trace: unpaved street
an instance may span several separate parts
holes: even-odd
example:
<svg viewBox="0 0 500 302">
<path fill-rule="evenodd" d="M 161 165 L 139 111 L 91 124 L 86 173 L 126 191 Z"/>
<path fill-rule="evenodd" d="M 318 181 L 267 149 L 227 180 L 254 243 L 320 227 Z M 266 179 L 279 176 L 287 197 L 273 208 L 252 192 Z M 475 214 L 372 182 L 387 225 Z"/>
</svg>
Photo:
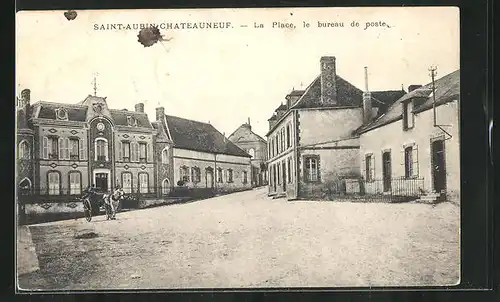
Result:
<svg viewBox="0 0 500 302">
<path fill-rule="evenodd" d="M 314 287 L 358 286 L 400 286 L 449 285 L 458 283 L 459 269 L 459 207 L 447 203 L 436 206 L 417 204 L 352 203 L 346 202 L 288 202 L 283 199 L 272 200 L 266 196 L 266 189 L 257 189 L 190 203 L 119 213 L 116 221 L 106 221 L 103 216 L 96 217 L 89 223 L 82 219 L 29 226 L 41 268 L 39 272 L 21 276 L 20 288 L 67 289 L 167 288 Z M 91 233 L 97 234 L 96 238 L 76 239 L 75 236 Z"/>
</svg>

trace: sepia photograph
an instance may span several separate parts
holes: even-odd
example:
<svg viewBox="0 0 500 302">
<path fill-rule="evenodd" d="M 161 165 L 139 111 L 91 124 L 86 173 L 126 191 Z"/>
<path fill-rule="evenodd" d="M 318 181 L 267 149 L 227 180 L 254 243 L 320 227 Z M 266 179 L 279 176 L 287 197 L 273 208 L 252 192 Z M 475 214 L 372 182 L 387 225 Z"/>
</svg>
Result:
<svg viewBox="0 0 500 302">
<path fill-rule="evenodd" d="M 15 212 L 16 286 L 18 292 L 302 288 L 441 287 L 461 284 L 460 245 L 460 23 L 458 7 L 288 8 L 24 11 L 16 13 Z"/>
</svg>

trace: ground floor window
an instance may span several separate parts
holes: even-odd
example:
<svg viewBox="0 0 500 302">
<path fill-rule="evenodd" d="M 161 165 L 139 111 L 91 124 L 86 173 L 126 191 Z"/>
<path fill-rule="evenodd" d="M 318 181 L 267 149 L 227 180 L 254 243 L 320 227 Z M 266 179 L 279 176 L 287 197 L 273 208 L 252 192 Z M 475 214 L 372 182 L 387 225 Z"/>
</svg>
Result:
<svg viewBox="0 0 500 302">
<path fill-rule="evenodd" d="M 139 192 L 142 193 L 148 193 L 148 174 L 144 173 L 140 173 L 139 176 L 139 185 L 140 183 Z"/>
<path fill-rule="evenodd" d="M 193 167 L 191 170 L 192 174 L 192 182 L 197 183 L 199 183 L 201 180 L 201 172 L 200 168 L 196 167 Z"/>
<path fill-rule="evenodd" d="M 291 183 L 292 181 L 292 169 L 291 167 L 292 163 L 291 158 L 288 158 L 287 166 L 288 170 L 287 168 L 288 182 Z"/>
<path fill-rule="evenodd" d="M 123 191 L 126 193 L 132 193 L 132 174 L 129 172 L 126 172 L 122 173 L 122 183 Z"/>
<path fill-rule="evenodd" d="M 168 195 L 170 192 L 170 185 L 168 179 L 164 179 L 162 183 L 162 194 L 164 195 Z"/>
<path fill-rule="evenodd" d="M 185 166 L 182 166 L 180 169 L 180 177 L 181 181 L 185 183 L 189 182 L 190 177 L 189 176 L 189 168 Z"/>
<path fill-rule="evenodd" d="M 314 182 L 318 181 L 319 177 L 318 176 L 318 166 L 319 158 L 317 157 L 313 157 L 309 156 L 304 158 L 304 173 L 305 181 Z"/>
<path fill-rule="evenodd" d="M 232 169 L 228 169 L 228 174 L 227 178 L 228 177 L 227 181 L 229 182 L 233 182 L 233 173 Z"/>
<path fill-rule="evenodd" d="M 50 172 L 47 174 L 48 184 L 48 194 L 51 195 L 59 195 L 60 193 L 60 174 L 57 172 Z"/>
<path fill-rule="evenodd" d="M 247 175 L 247 171 L 244 171 L 242 172 L 243 176 L 243 182 L 245 185 L 248 181 Z"/>
<path fill-rule="evenodd" d="M 218 183 L 222 183 L 223 181 L 223 170 L 220 168 L 218 168 L 217 171 L 217 181 Z"/>
<path fill-rule="evenodd" d="M 79 172 L 70 172 L 69 174 L 70 194 L 71 195 L 77 195 L 81 194 L 81 173 Z"/>
</svg>

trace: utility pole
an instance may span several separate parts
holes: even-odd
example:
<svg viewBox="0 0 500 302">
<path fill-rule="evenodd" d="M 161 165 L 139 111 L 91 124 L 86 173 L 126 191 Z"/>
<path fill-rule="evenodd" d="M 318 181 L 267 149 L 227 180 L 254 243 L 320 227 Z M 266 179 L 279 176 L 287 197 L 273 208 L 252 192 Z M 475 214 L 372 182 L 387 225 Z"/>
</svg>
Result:
<svg viewBox="0 0 500 302">
<path fill-rule="evenodd" d="M 98 73 L 94 73 L 93 84 L 94 96 L 96 96 L 97 90 L 97 84 L 96 80 Z"/>
<path fill-rule="evenodd" d="M 437 67 L 435 66 L 431 66 L 429 69 L 431 78 L 432 80 L 432 86 L 433 104 L 433 116 L 434 126 L 436 126 L 437 125 L 436 120 L 436 105 L 435 86 L 435 77 L 437 74 L 436 69 L 437 71 Z"/>
</svg>

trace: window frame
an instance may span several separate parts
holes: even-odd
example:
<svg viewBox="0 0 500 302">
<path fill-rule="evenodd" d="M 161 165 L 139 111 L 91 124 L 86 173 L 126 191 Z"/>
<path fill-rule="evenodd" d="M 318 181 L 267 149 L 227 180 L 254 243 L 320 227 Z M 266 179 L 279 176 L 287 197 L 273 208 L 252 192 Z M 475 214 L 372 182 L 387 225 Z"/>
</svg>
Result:
<svg viewBox="0 0 500 302">
<path fill-rule="evenodd" d="M 184 165 L 183 165 L 179 167 L 180 171 L 180 180 L 181 180 L 185 183 L 189 183 L 190 181 L 190 170 L 188 166 Z"/>
<path fill-rule="evenodd" d="M 374 155 L 373 153 L 372 153 L 369 153 L 365 154 L 365 178 L 366 182 L 373 182 L 375 177 Z"/>
<path fill-rule="evenodd" d="M 138 145 L 138 154 L 139 162 L 144 163 L 148 162 L 147 161 L 148 155 L 147 157 L 148 149 L 148 144 L 145 142 L 139 142 Z M 141 153 L 143 153 L 144 150 L 144 154 Z M 144 158 L 143 156 L 144 155 Z"/>
<path fill-rule="evenodd" d="M 68 189 L 69 187 L 68 195 L 81 195 L 82 193 L 82 175 L 81 171 L 71 171 L 69 172 L 68 173 Z M 78 175 L 79 179 L 78 193 L 72 193 L 72 188 L 71 175 Z"/>
<path fill-rule="evenodd" d="M 402 117 L 403 121 L 403 130 L 409 130 L 414 128 L 414 124 L 415 120 L 414 119 L 413 106 L 413 102 L 411 99 L 402 103 L 403 109 L 403 113 Z M 409 123 L 409 122 L 411 119 L 411 127 Z M 410 106 L 411 107 L 411 111 L 409 111 Z"/>
<path fill-rule="evenodd" d="M 72 160 L 79 160 L 80 158 L 80 139 L 76 137 L 70 137 L 69 140 L 69 147 L 68 145 L 69 151 L 69 159 Z M 73 145 L 76 141 L 76 154 L 73 153 L 74 150 L 73 149 L 74 145 Z"/>
<path fill-rule="evenodd" d="M 31 151 L 30 146 L 27 140 L 21 140 L 18 145 L 18 158 L 21 159 L 27 159 L 27 160 L 31 159 Z M 27 150 L 24 150 L 25 149 Z"/>
<path fill-rule="evenodd" d="M 109 153 L 108 151 L 109 147 L 107 138 L 99 137 L 94 139 L 94 154 L 95 152 L 94 160 L 97 161 L 105 161 L 105 162 L 109 161 Z M 98 146 L 98 142 L 103 142 L 103 147 L 102 147 L 104 154 L 105 155 L 99 155 L 98 149 L 99 150 Z M 104 160 L 102 159 L 104 156 Z"/>
<path fill-rule="evenodd" d="M 319 183 L 321 182 L 320 171 L 320 156 L 318 155 L 305 155 L 304 154 L 303 159 L 303 160 L 304 182 L 309 183 Z M 312 167 L 312 163 L 314 162 L 315 167 L 313 168 Z M 313 171 L 314 168 L 315 172 L 314 174 L 310 171 Z M 307 167 L 309 162 L 309 168 Z M 314 180 L 312 176 L 316 176 L 314 178 Z"/>
<path fill-rule="evenodd" d="M 130 194 L 134 192 L 133 187 L 133 176 L 132 172 L 126 171 L 125 171 L 121 173 L 121 186 L 125 193 Z M 124 175 L 130 175 L 130 192 L 127 192 L 126 187 L 125 189 Z"/>
<path fill-rule="evenodd" d="M 47 187 L 47 195 L 56 196 L 62 195 L 61 192 L 62 192 L 61 183 L 62 181 L 61 176 L 61 172 L 56 170 L 49 170 L 51 171 L 47 171 L 46 175 Z M 51 194 L 52 190 L 51 189 L 50 175 L 53 174 L 57 175 L 58 179 L 57 188 L 57 194 Z"/>
<path fill-rule="evenodd" d="M 415 146 L 412 145 L 404 147 L 404 169 L 405 175 L 403 176 L 407 179 L 415 178 L 414 171 L 415 173 L 413 164 L 414 160 L 414 155 L 413 153 L 414 147 Z"/>
<path fill-rule="evenodd" d="M 145 172 L 139 172 L 138 175 L 138 193 L 145 194 L 149 193 L 149 174 Z M 145 186 L 145 192 L 143 192 L 143 187 L 144 189 L 142 178 L 141 178 L 144 174 L 145 176 L 145 181 L 146 179 Z"/>
</svg>

